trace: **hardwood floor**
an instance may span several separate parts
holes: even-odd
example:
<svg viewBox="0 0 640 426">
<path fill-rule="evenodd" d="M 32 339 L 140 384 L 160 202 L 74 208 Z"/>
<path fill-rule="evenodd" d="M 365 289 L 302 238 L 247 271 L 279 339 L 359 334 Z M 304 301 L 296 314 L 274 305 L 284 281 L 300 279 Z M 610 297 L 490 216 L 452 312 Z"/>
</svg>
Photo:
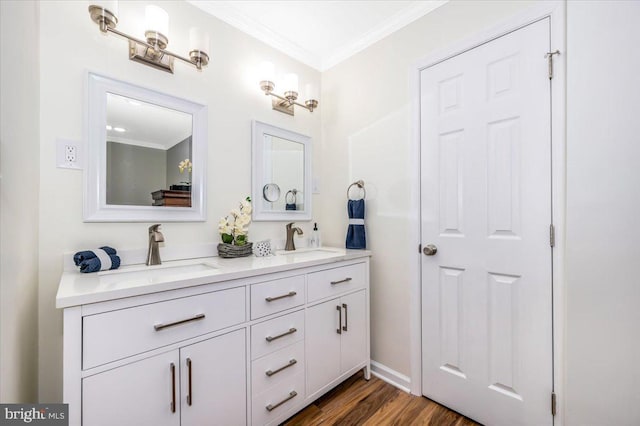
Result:
<svg viewBox="0 0 640 426">
<path fill-rule="evenodd" d="M 335 425 L 346 426 L 350 425 L 367 426 L 390 425 L 471 426 L 479 424 L 426 398 L 411 395 L 373 376 L 368 383 L 364 378 L 361 371 L 341 384 L 290 419 L 283 423 L 284 426 L 296 426 Z"/>
</svg>

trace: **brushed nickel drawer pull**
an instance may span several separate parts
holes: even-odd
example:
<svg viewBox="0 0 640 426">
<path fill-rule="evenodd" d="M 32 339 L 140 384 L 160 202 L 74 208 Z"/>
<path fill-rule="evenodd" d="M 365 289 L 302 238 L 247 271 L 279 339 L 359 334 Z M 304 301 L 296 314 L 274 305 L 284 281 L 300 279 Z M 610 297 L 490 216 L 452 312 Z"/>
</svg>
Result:
<svg viewBox="0 0 640 426">
<path fill-rule="evenodd" d="M 343 303 L 342 306 L 344 308 L 345 318 L 345 324 L 342 328 L 343 331 L 348 331 L 348 308 L 347 304 Z"/>
<path fill-rule="evenodd" d="M 339 324 L 337 330 L 336 329 L 337 334 L 342 334 L 342 328 L 341 330 L 342 322 L 342 311 L 340 306 L 338 305 L 337 304 L 336 308 L 339 313 Z"/>
<path fill-rule="evenodd" d="M 294 291 L 290 291 L 289 293 L 280 296 L 272 297 L 267 297 L 264 299 L 268 302 L 271 302 L 277 300 L 289 297 L 292 297 L 298 294 Z"/>
<path fill-rule="evenodd" d="M 190 358 L 187 358 L 186 363 L 187 361 L 188 373 L 188 393 L 186 398 L 188 406 L 192 406 L 192 362 Z"/>
<path fill-rule="evenodd" d="M 351 277 L 347 277 L 347 278 L 341 280 L 335 281 L 331 281 L 330 284 L 333 285 L 334 285 L 351 281 L 352 279 Z"/>
<path fill-rule="evenodd" d="M 295 328 L 290 328 L 288 331 L 276 336 L 267 336 L 265 339 L 269 342 L 278 339 L 287 335 L 295 333 L 298 330 Z"/>
<path fill-rule="evenodd" d="M 295 390 L 290 392 L 288 397 L 278 403 L 274 405 L 270 404 L 265 407 L 270 413 L 272 411 L 281 405 L 292 399 L 297 396 L 297 392 Z"/>
<path fill-rule="evenodd" d="M 154 325 L 154 327 L 155 331 L 159 331 L 164 329 L 167 328 L 183 324 L 193 321 L 195 321 L 200 320 L 205 318 L 205 314 L 198 314 L 193 317 L 166 324 L 158 324 Z"/>
<path fill-rule="evenodd" d="M 269 377 L 273 376 L 273 375 L 286 369 L 296 364 L 297 362 L 297 360 L 295 359 L 291 359 L 287 364 L 275 370 L 269 370 L 264 373 Z"/>
<path fill-rule="evenodd" d="M 170 369 L 172 377 L 172 397 L 171 408 L 171 412 L 174 413 L 176 412 L 176 384 L 175 369 L 175 365 L 176 364 L 172 363 L 170 365 Z"/>
</svg>

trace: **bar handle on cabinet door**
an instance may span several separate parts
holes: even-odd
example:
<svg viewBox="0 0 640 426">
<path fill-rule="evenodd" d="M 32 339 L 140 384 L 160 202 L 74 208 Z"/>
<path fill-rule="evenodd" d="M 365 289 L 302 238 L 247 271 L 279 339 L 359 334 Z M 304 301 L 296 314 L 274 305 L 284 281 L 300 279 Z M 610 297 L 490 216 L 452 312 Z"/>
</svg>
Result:
<svg viewBox="0 0 640 426">
<path fill-rule="evenodd" d="M 289 393 L 289 395 L 285 399 L 279 402 L 274 405 L 270 404 L 265 407 L 267 411 L 271 412 L 272 411 L 281 405 L 288 401 L 297 396 L 297 392 L 294 390 Z"/>
<path fill-rule="evenodd" d="M 186 398 L 188 406 L 192 406 L 192 362 L 190 358 L 187 358 L 188 378 L 188 393 Z"/>
<path fill-rule="evenodd" d="M 337 305 L 336 308 L 339 313 L 339 323 L 338 327 L 336 331 L 338 334 L 342 334 L 342 311 L 340 305 Z"/>
<path fill-rule="evenodd" d="M 341 280 L 335 281 L 331 281 L 330 284 L 333 285 L 339 284 L 351 281 L 352 279 L 351 277 L 347 277 L 347 278 Z"/>
<path fill-rule="evenodd" d="M 269 336 L 265 337 L 265 339 L 267 342 L 271 342 L 272 341 L 293 333 L 297 332 L 297 329 L 292 327 L 287 331 L 278 335 L 274 336 Z"/>
<path fill-rule="evenodd" d="M 343 303 L 342 306 L 344 308 L 345 318 L 345 324 L 342 328 L 343 331 L 348 331 L 348 308 L 347 304 Z"/>
<path fill-rule="evenodd" d="M 180 325 L 194 321 L 201 320 L 205 318 L 205 314 L 198 314 L 194 316 L 186 319 L 185 319 L 166 324 L 158 324 L 154 325 L 154 330 L 156 331 L 160 331 L 167 328 L 172 327 L 179 325 Z"/>
<path fill-rule="evenodd" d="M 293 291 L 291 291 L 288 293 L 283 295 L 272 297 L 267 297 L 266 296 L 265 301 L 270 302 L 285 298 L 290 297 L 297 295 L 297 292 Z"/>
<path fill-rule="evenodd" d="M 175 369 L 175 365 L 176 364 L 172 363 L 170 364 L 170 368 L 172 379 L 172 397 L 171 408 L 171 412 L 174 413 L 176 412 L 176 384 Z"/>
<path fill-rule="evenodd" d="M 276 369 L 277 370 L 268 370 L 264 373 L 269 377 L 270 377 L 277 373 L 278 373 L 296 364 L 298 360 L 294 359 L 290 359 L 288 363 L 285 365 Z"/>
</svg>

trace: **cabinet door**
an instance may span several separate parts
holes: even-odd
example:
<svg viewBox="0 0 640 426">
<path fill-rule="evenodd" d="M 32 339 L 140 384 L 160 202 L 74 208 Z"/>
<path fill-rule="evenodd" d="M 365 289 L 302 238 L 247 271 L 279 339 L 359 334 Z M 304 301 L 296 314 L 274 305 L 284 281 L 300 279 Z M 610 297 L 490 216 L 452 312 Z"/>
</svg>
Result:
<svg viewBox="0 0 640 426">
<path fill-rule="evenodd" d="M 178 351 L 176 350 L 136 362 L 85 378 L 82 382 L 82 424 L 92 426 L 135 425 L 180 426 L 179 397 L 179 360 Z"/>
<path fill-rule="evenodd" d="M 340 356 L 340 335 L 337 331 L 341 326 L 339 321 L 340 309 L 339 298 L 312 307 L 306 310 L 306 351 L 307 373 L 307 396 L 311 396 L 315 392 L 339 376 L 341 367 Z"/>
<path fill-rule="evenodd" d="M 340 298 L 341 307 L 343 311 L 343 330 L 341 336 L 341 373 L 343 373 L 367 360 L 367 335 L 366 312 L 366 293 L 365 290 Z"/>
<path fill-rule="evenodd" d="M 241 329 L 233 332 L 191 345 L 180 349 L 181 381 L 181 413 L 183 426 L 216 425 L 234 426 L 246 424 L 246 371 L 247 367 L 246 358 L 246 343 L 245 330 Z"/>
</svg>

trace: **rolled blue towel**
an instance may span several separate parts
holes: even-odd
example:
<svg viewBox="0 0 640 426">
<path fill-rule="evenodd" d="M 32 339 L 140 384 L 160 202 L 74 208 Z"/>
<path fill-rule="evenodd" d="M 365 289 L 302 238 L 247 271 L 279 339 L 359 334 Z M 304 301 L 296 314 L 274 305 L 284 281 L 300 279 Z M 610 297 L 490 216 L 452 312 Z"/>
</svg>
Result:
<svg viewBox="0 0 640 426">
<path fill-rule="evenodd" d="M 81 251 L 77 252 L 74 256 L 74 262 L 77 267 L 82 262 L 89 259 L 97 258 L 96 253 L 92 250 Z M 117 251 L 115 249 L 108 246 L 104 246 L 99 248 L 105 251 L 109 255 L 116 255 Z"/>
<path fill-rule="evenodd" d="M 102 270 L 117 269 L 120 265 L 121 262 L 119 256 L 116 255 L 116 250 L 109 247 L 101 247 L 100 249 L 90 250 L 79 252 L 74 255 L 74 261 L 82 273 L 96 272 Z"/>
</svg>

